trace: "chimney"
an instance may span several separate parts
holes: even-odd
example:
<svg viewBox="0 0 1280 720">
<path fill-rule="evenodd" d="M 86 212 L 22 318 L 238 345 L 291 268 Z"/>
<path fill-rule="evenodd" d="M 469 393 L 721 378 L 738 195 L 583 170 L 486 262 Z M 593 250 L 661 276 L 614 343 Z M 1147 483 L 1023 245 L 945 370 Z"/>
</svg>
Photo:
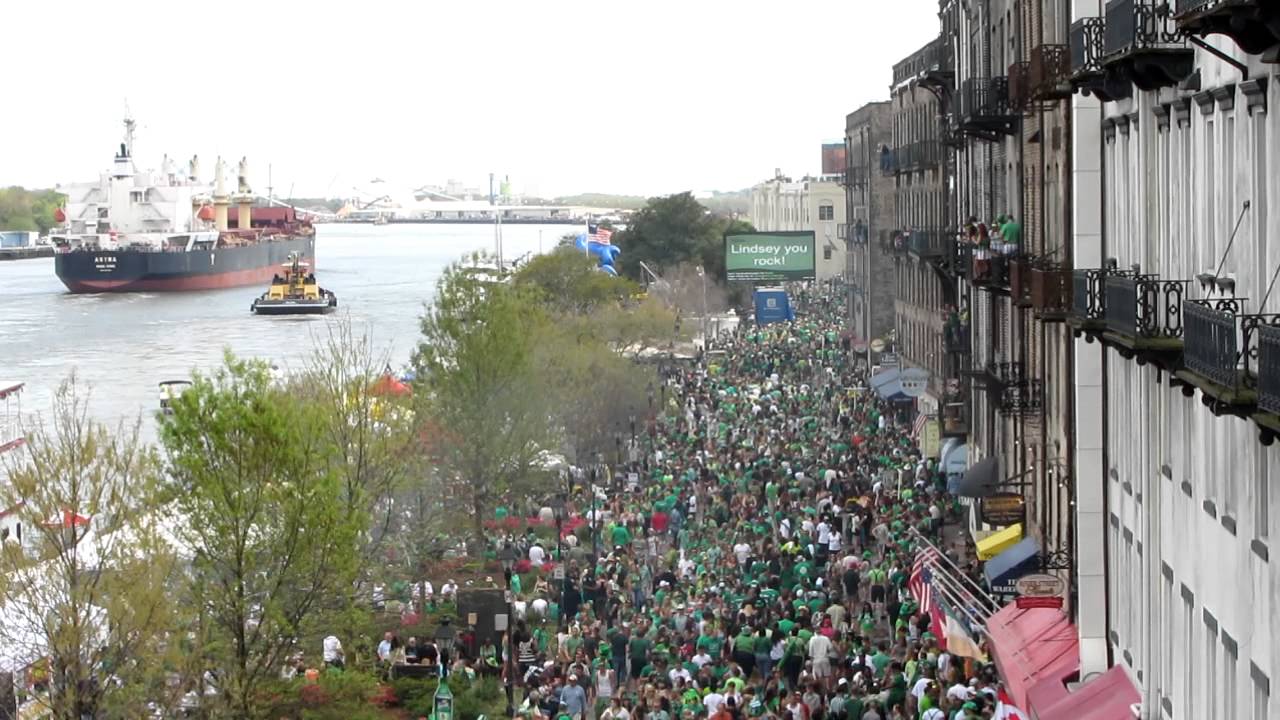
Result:
<svg viewBox="0 0 1280 720">
<path fill-rule="evenodd" d="M 242 230 L 251 229 L 251 210 L 253 198 L 248 181 L 248 168 L 246 158 L 242 158 L 239 165 L 238 182 L 238 190 L 239 194 L 236 198 L 238 205 L 237 229 Z"/>
</svg>

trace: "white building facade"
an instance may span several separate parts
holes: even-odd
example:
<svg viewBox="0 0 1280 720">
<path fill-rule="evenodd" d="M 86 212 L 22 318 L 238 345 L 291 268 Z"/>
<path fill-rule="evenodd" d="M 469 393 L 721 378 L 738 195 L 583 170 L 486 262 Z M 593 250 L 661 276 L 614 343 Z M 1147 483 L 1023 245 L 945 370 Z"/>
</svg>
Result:
<svg viewBox="0 0 1280 720">
<path fill-rule="evenodd" d="M 754 185 L 751 190 L 749 220 L 758 231 L 813 231 L 815 235 L 815 272 L 817 280 L 822 281 L 844 276 L 847 270 L 845 234 L 846 228 L 846 211 L 845 192 L 838 176 L 802 179 L 795 182 L 778 172 L 773 179 Z"/>
<path fill-rule="evenodd" d="M 1280 448 L 1272 444 L 1280 419 L 1280 335 L 1264 327 L 1280 324 L 1280 296 L 1272 286 L 1280 260 L 1280 77 L 1263 55 L 1280 47 L 1274 3 L 1183 0 L 1160 7 L 1153 0 L 1083 0 L 1073 3 L 1071 38 L 1073 84 L 1090 92 L 1072 97 L 1072 234 L 1075 389 L 1075 494 L 1082 675 L 1123 662 L 1142 693 L 1141 718 L 1264 720 L 1280 717 L 1270 684 L 1280 670 L 1280 588 L 1270 555 L 1278 506 L 1270 482 L 1280 479 Z"/>
</svg>

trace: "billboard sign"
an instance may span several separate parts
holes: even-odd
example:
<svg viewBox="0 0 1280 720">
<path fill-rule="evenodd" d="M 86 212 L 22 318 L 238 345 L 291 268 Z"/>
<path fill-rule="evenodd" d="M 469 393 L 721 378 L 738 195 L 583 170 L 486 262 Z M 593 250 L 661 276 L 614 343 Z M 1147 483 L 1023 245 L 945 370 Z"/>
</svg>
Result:
<svg viewBox="0 0 1280 720">
<path fill-rule="evenodd" d="M 822 174 L 827 175 L 840 174 L 845 172 L 846 168 L 846 148 L 843 142 L 839 143 L 826 143 L 822 144 L 821 158 Z"/>
<path fill-rule="evenodd" d="M 726 271 L 728 281 L 775 282 L 810 280 L 815 279 L 815 233 L 811 231 L 791 232 L 762 232 L 725 235 Z"/>
</svg>

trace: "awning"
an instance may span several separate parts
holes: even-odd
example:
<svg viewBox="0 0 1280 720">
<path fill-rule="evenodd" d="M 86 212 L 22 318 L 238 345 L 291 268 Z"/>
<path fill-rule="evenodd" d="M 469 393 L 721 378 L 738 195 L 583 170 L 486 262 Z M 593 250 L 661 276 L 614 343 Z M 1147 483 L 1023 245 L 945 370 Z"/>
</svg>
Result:
<svg viewBox="0 0 1280 720">
<path fill-rule="evenodd" d="M 980 461 L 968 469 L 951 490 L 952 494 L 964 497 L 984 497 L 995 492 L 1001 481 L 1000 474 L 999 461 L 997 457 L 991 456 Z"/>
<path fill-rule="evenodd" d="M 1046 608 L 1018 609 L 1015 603 L 1010 603 L 990 617 L 985 626 L 992 655 L 1006 690 L 1017 707 L 1027 709 L 1030 688 L 1046 679 L 1060 680 L 1079 670 L 1078 638 L 1076 629 L 1060 609 Z"/>
<path fill-rule="evenodd" d="M 1131 720 L 1134 716 L 1131 709 L 1132 704 L 1141 702 L 1141 695 L 1124 667 L 1116 665 L 1072 691 L 1066 687 L 1066 682 L 1075 676 L 1077 669 L 1062 673 L 1062 677 L 1050 677 L 1039 682 L 1028 691 L 1027 710 L 1040 720 Z"/>
<path fill-rule="evenodd" d="M 955 438 L 948 438 L 941 448 L 939 455 L 939 468 L 950 478 L 954 475 L 957 483 L 968 467 L 967 444 Z M 949 478 L 948 482 L 949 490 L 951 481 Z"/>
<path fill-rule="evenodd" d="M 880 372 L 870 378 L 869 383 L 872 389 L 884 400 L 908 399 L 902 391 L 900 375 L 900 369 L 888 369 Z"/>
<path fill-rule="evenodd" d="M 987 561 L 984 567 L 984 574 L 991 592 L 1009 594 L 1008 586 L 1012 585 L 1018 578 L 1035 570 L 1038 563 L 1039 547 L 1035 539 L 1028 537 L 1008 547 Z"/>
<path fill-rule="evenodd" d="M 986 537 L 975 542 L 978 558 L 985 561 L 990 560 L 1002 552 L 1018 543 L 1022 539 L 1023 529 L 1022 524 L 1015 524 L 997 531 Z"/>
</svg>

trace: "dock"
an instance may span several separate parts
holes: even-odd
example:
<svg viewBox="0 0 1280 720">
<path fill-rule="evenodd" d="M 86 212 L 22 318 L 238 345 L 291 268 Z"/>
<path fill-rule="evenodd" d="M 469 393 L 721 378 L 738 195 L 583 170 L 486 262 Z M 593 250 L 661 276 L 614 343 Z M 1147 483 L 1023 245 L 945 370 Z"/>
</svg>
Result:
<svg viewBox="0 0 1280 720">
<path fill-rule="evenodd" d="M 38 258 L 49 258 L 54 256 L 54 249 L 49 246 L 38 246 L 36 247 L 0 248 L 0 261 L 15 260 Z"/>
</svg>

